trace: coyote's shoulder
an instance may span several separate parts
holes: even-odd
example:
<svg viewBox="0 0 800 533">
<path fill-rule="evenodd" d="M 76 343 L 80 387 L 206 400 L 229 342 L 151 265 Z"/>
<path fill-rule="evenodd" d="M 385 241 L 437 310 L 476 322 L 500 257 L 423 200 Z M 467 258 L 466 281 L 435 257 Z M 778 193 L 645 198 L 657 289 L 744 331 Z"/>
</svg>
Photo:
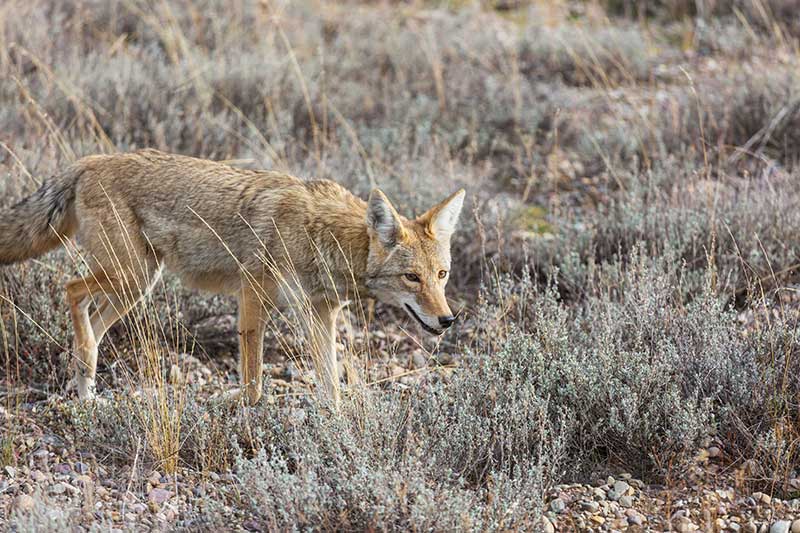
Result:
<svg viewBox="0 0 800 533">
<path fill-rule="evenodd" d="M 280 172 L 244 170 L 223 163 L 143 149 L 132 153 L 83 157 L 56 177 L 46 181 L 37 192 L 0 214 L 0 264 L 9 264 L 42 254 L 74 237 L 84 250 L 81 257 L 91 274 L 68 283 L 67 291 L 76 337 L 75 351 L 80 362 L 78 381 L 80 396 L 86 396 L 93 383 L 98 343 L 110 324 L 122 317 L 139 298 L 148 292 L 164 267 L 189 285 L 213 291 L 238 294 L 240 304 L 242 375 L 251 402 L 260 396 L 260 341 L 266 308 L 300 303 L 311 310 L 309 321 L 315 351 L 326 353 L 325 372 L 335 374 L 334 323 L 342 297 L 371 296 L 402 308 L 428 331 L 439 334 L 455 320 L 443 295 L 450 268 L 450 242 L 465 193 L 460 191 L 413 220 L 400 216 L 382 192 L 374 190 L 367 203 L 334 182 L 325 180 L 305 181 Z M 100 293 L 104 296 L 94 313 L 89 315 L 90 296 Z M 336 398 L 339 392 L 327 379 L 325 388 Z"/>
</svg>

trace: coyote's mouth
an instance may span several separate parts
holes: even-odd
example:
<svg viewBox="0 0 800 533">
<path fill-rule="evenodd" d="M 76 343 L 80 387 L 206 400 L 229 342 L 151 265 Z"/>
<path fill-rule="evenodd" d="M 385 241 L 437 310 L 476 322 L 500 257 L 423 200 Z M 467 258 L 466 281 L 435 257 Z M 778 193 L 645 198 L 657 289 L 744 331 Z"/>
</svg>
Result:
<svg viewBox="0 0 800 533">
<path fill-rule="evenodd" d="M 405 307 L 408 311 L 419 323 L 423 328 L 427 332 L 437 336 L 442 334 L 444 332 L 435 329 L 426 324 L 418 315 L 409 304 L 405 304 Z"/>
</svg>

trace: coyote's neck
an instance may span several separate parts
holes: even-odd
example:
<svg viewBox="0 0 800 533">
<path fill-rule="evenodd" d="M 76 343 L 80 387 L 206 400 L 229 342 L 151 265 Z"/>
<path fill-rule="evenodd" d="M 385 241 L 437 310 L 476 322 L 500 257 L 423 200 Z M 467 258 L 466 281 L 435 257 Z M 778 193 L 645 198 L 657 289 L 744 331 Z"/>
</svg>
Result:
<svg viewBox="0 0 800 533">
<path fill-rule="evenodd" d="M 338 281 L 351 285 L 355 282 L 356 288 L 360 291 L 366 291 L 362 281 L 366 275 L 370 241 L 366 223 L 366 206 L 363 201 L 353 196 L 351 201 L 341 205 L 329 205 L 319 213 L 319 233 L 316 237 L 320 247 L 319 252 L 326 263 L 328 272 Z M 323 275 L 326 267 L 322 265 Z"/>
</svg>

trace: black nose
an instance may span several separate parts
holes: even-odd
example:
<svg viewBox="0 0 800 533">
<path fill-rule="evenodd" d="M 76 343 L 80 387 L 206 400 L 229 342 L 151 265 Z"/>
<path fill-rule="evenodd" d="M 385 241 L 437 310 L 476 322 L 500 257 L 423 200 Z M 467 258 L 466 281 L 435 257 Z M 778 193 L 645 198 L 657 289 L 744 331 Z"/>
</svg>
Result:
<svg viewBox="0 0 800 533">
<path fill-rule="evenodd" d="M 449 316 L 438 317 L 439 324 L 444 328 L 448 328 L 454 323 L 456 319 L 453 315 Z"/>
</svg>

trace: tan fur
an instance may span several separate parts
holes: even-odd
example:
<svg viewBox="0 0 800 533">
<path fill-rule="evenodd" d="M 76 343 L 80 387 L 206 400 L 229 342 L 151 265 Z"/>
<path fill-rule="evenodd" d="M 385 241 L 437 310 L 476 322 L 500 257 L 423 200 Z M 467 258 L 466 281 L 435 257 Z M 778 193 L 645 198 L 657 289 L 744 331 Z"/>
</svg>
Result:
<svg viewBox="0 0 800 533">
<path fill-rule="evenodd" d="M 450 233 L 437 235 L 434 228 L 453 228 L 463 197 L 463 190 L 414 221 L 399 216 L 380 190 L 372 193 L 369 205 L 332 181 L 305 181 L 278 172 L 241 170 L 221 163 L 143 149 L 134 153 L 85 157 L 44 185 L 37 193 L 0 215 L 0 264 L 15 262 L 42 254 L 74 236 L 85 251 L 91 274 L 67 283 L 67 295 L 75 336 L 74 346 L 78 361 L 78 393 L 83 398 L 93 394 L 98 345 L 109 328 L 152 288 L 163 267 L 176 274 L 189 286 L 238 296 L 240 304 L 240 373 L 246 399 L 253 404 L 261 397 L 262 341 L 268 310 L 275 306 L 299 306 L 308 310 L 306 324 L 320 378 L 331 400 L 339 401 L 335 343 L 335 320 L 343 300 L 371 296 L 411 310 L 430 332 L 442 330 L 435 320 L 452 315 L 443 292 L 448 277 L 439 277 L 450 267 Z M 406 279 L 409 272 L 419 275 L 418 283 Z M 444 206 L 448 216 L 439 216 Z"/>
</svg>

